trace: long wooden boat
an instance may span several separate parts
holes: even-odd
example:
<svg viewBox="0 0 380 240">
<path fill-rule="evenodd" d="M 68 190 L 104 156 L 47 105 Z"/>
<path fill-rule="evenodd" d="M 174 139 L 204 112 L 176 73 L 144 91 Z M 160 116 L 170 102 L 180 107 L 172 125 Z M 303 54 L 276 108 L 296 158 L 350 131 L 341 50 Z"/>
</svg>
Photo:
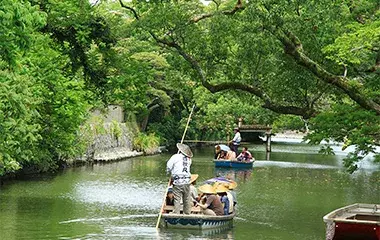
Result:
<svg viewBox="0 0 380 240">
<path fill-rule="evenodd" d="M 252 168 L 253 166 L 253 160 L 247 162 L 245 161 L 240 161 L 232 160 L 234 161 L 228 160 L 220 160 L 214 159 L 215 167 L 220 167 L 237 168 Z"/>
<path fill-rule="evenodd" d="M 380 240 L 380 204 L 365 204 L 358 203 L 344 207 L 335 210 L 323 217 L 323 219 L 326 224 L 326 240 Z"/>
<path fill-rule="evenodd" d="M 200 213 L 200 207 L 193 207 L 190 215 L 181 214 L 165 213 L 161 214 L 160 226 L 166 228 L 198 229 L 199 230 L 210 229 L 223 228 L 227 228 L 232 227 L 233 223 L 233 218 L 235 217 L 235 213 L 229 215 L 217 216 L 204 215 Z M 164 210 L 169 211 L 173 210 L 173 206 L 165 206 Z"/>
</svg>

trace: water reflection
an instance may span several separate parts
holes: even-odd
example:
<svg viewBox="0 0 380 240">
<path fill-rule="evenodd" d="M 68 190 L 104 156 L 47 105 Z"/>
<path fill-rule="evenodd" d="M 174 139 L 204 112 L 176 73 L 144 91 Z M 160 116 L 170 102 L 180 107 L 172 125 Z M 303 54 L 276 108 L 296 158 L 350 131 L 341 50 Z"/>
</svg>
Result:
<svg viewBox="0 0 380 240">
<path fill-rule="evenodd" d="M 172 229 L 160 229 L 159 232 L 160 239 L 199 239 L 197 240 L 206 239 L 235 239 L 234 237 L 234 233 L 233 228 L 229 227 L 224 228 L 209 229 L 201 230 L 194 230 Z M 185 230 L 186 234 L 183 234 Z"/>
<path fill-rule="evenodd" d="M 238 182 L 244 182 L 248 181 L 251 177 L 252 175 L 253 169 L 240 169 L 222 168 L 215 168 L 215 176 L 221 176 L 234 180 Z"/>
</svg>

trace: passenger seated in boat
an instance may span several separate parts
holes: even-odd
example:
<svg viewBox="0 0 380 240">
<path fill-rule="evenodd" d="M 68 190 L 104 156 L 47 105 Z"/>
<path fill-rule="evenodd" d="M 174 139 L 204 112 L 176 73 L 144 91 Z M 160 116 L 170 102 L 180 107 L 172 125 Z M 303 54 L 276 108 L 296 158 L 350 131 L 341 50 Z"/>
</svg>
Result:
<svg viewBox="0 0 380 240">
<path fill-rule="evenodd" d="M 247 161 L 247 162 L 251 160 L 254 160 L 254 158 L 253 158 L 251 153 L 249 152 L 247 147 L 243 147 L 243 150 L 242 151 L 237 158 L 238 161 Z"/>
<path fill-rule="evenodd" d="M 220 201 L 222 202 L 223 207 L 224 215 L 228 215 L 233 212 L 233 202 L 231 201 L 230 203 L 230 200 L 227 195 L 228 190 L 227 186 L 226 188 L 223 184 L 218 184 L 216 188 L 217 195 L 220 197 Z M 230 207 L 231 205 L 232 207 Z"/>
<path fill-rule="evenodd" d="M 221 147 L 219 145 L 215 145 L 215 150 L 214 159 L 219 159 L 220 154 L 221 150 Z"/>
<path fill-rule="evenodd" d="M 199 199 L 198 198 L 198 193 L 196 187 L 195 188 L 196 181 L 199 175 L 197 174 L 191 174 L 190 187 L 190 193 L 191 199 L 193 203 L 194 207 L 195 206 Z"/>
<path fill-rule="evenodd" d="M 236 153 L 233 151 L 231 150 L 227 152 L 225 159 L 228 160 L 236 160 Z"/>
<path fill-rule="evenodd" d="M 199 191 L 205 194 L 204 199 L 205 197 L 205 203 L 198 202 L 197 205 L 201 207 L 201 210 L 204 215 L 211 215 L 215 216 L 217 215 L 219 216 L 224 215 L 223 206 L 221 202 L 219 197 L 216 194 L 215 188 L 212 185 L 206 184 L 198 188 Z"/>
<path fill-rule="evenodd" d="M 232 214 L 234 212 L 236 203 L 237 203 L 236 200 L 236 193 L 232 190 L 233 191 L 229 190 L 226 193 L 230 204 L 229 205 L 229 214 Z M 234 192 L 235 196 L 234 198 L 233 194 Z"/>
<path fill-rule="evenodd" d="M 231 206 L 229 207 L 232 207 L 232 211 L 234 211 L 234 207 L 236 206 L 237 202 L 236 191 L 235 193 L 234 189 L 236 186 L 237 185 L 227 184 L 223 185 L 227 188 L 228 188 L 227 195 L 228 199 L 229 197 L 230 203 L 234 203 L 229 205 Z"/>
<path fill-rule="evenodd" d="M 222 150 L 221 150 L 218 155 L 216 159 L 221 160 L 227 159 L 226 158 L 226 152 Z"/>
<path fill-rule="evenodd" d="M 174 196 L 173 189 L 170 187 L 169 187 L 167 192 L 166 201 L 166 206 L 174 206 Z"/>
</svg>

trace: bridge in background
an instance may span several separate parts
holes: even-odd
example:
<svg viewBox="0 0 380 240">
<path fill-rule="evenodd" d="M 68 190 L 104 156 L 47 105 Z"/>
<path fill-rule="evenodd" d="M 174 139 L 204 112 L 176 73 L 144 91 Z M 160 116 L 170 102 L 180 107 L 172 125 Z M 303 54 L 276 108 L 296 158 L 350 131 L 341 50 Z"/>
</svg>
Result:
<svg viewBox="0 0 380 240">
<path fill-rule="evenodd" d="M 272 127 L 268 125 L 257 125 L 259 124 L 251 125 L 243 125 L 242 119 L 240 118 L 239 117 L 238 127 L 241 134 L 248 133 L 246 134 L 253 133 L 258 133 L 262 134 L 266 136 L 266 150 L 267 152 L 271 152 L 271 143 Z M 219 140 L 211 141 L 191 140 L 184 140 L 184 142 L 189 143 L 197 143 L 218 144 L 228 144 L 229 140 Z M 246 144 L 250 142 L 246 141 L 245 142 L 241 142 L 241 144 Z"/>
</svg>

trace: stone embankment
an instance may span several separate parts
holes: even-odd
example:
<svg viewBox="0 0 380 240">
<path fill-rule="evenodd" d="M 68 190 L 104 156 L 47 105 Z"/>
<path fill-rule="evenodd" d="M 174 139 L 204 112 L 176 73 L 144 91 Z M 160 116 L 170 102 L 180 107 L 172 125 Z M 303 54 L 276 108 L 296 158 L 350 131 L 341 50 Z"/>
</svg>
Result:
<svg viewBox="0 0 380 240">
<path fill-rule="evenodd" d="M 87 150 L 84 156 L 76 160 L 79 161 L 91 162 L 93 161 L 97 162 L 102 161 L 116 161 L 128 158 L 144 155 L 144 153 L 133 150 L 133 142 L 134 134 L 130 127 L 128 127 L 125 123 L 113 122 L 97 124 L 92 124 L 88 125 L 86 129 L 82 133 L 83 139 L 88 143 Z M 152 153 L 158 153 L 161 151 L 158 149 Z"/>
</svg>

